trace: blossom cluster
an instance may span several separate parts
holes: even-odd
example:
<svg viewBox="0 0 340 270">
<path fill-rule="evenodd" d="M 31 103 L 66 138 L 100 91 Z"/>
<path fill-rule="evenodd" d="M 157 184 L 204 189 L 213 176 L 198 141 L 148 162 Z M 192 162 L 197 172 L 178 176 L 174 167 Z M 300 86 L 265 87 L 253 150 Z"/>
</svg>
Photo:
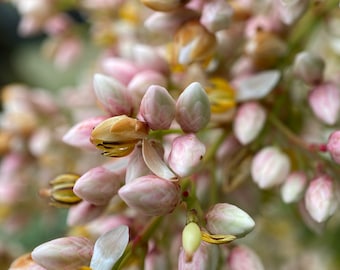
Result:
<svg viewBox="0 0 340 270">
<path fill-rule="evenodd" d="M 295 1 L 207 0 L 97 0 L 67 1 L 41 0 L 11 0 L 21 17 L 17 32 L 23 36 L 45 33 L 42 51 L 59 69 L 67 70 L 85 54 L 88 43 L 98 48 L 99 54 L 77 86 L 69 86 L 55 93 L 19 84 L 8 85 L 2 91 L 3 111 L 1 115 L 0 150 L 2 157 L 0 168 L 0 218 L 9 229 L 18 223 L 16 231 L 24 230 L 25 222 L 18 221 L 25 204 L 35 207 L 34 212 L 47 211 L 41 204 L 67 209 L 67 234 L 43 243 L 12 261 L 9 269 L 85 270 L 138 269 L 328 269 L 335 263 L 322 259 L 327 250 L 302 248 L 296 243 L 299 230 L 325 236 L 328 228 L 337 227 L 338 181 L 340 158 L 340 132 L 337 128 L 340 112 L 340 92 L 339 69 L 334 59 L 339 60 L 339 14 L 337 1 L 299 0 Z M 284 254 L 272 251 L 272 245 L 281 245 Z M 36 191 L 32 197 L 27 195 L 32 186 Z"/>
</svg>

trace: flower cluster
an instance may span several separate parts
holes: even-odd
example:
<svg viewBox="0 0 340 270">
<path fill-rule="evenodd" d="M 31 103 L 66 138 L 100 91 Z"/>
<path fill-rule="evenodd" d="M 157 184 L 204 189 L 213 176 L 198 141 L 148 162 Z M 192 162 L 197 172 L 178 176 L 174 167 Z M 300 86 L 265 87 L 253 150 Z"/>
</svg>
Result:
<svg viewBox="0 0 340 270">
<path fill-rule="evenodd" d="M 316 248 L 299 248 L 298 231 L 327 235 L 327 224 L 333 233 L 339 222 L 335 216 L 338 205 L 338 179 L 340 159 L 340 132 L 337 128 L 340 112 L 340 91 L 339 70 L 333 58 L 339 59 L 339 47 L 337 1 L 299 0 L 295 1 L 205 0 L 134 0 L 90 1 L 12 0 L 21 16 L 18 32 L 23 36 L 43 32 L 47 35 L 41 50 L 61 69 L 70 69 L 80 56 L 86 54 L 86 45 L 96 46 L 98 55 L 79 84 L 62 90 L 53 96 L 49 92 L 14 84 L 5 87 L 2 93 L 4 110 L 1 114 L 0 151 L 3 156 L 0 168 L 0 218 L 8 222 L 26 201 L 33 205 L 49 201 L 50 207 L 67 208 L 67 235 L 41 244 L 13 261 L 9 269 L 85 270 L 138 269 L 263 269 L 267 268 L 294 269 L 331 269 L 332 261 L 320 260 L 327 251 Z M 41 195 L 31 200 L 23 195 L 30 187 L 30 182 Z M 279 254 L 272 251 L 272 245 L 281 245 L 285 252 Z"/>
</svg>

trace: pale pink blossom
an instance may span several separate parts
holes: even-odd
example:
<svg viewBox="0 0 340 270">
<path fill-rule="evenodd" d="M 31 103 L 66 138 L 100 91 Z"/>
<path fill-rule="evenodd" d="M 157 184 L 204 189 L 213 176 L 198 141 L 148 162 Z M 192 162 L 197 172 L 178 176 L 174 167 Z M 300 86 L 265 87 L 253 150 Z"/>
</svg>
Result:
<svg viewBox="0 0 340 270">
<path fill-rule="evenodd" d="M 230 251 L 227 264 L 230 270 L 263 270 L 265 269 L 262 263 L 260 258 L 258 256 L 253 250 L 248 247 L 243 245 L 240 245 L 235 247 Z"/>
<path fill-rule="evenodd" d="M 253 180 L 257 183 L 260 188 L 265 189 L 281 184 L 287 177 L 290 171 L 290 161 L 287 155 L 277 148 L 273 146 L 267 146 L 258 152 L 253 159 L 251 167 L 251 173 Z"/>
<path fill-rule="evenodd" d="M 335 131 L 329 136 L 327 144 L 327 149 L 330 154 L 332 158 L 336 163 L 340 164 L 340 131 Z"/>
<path fill-rule="evenodd" d="M 291 173 L 290 173 L 287 178 L 284 182 L 280 189 L 282 198 L 285 203 L 289 203 L 297 201 L 300 199 L 306 186 L 307 182 L 307 177 L 305 173 L 301 171 L 296 171 Z"/>
<path fill-rule="evenodd" d="M 92 204 L 86 201 L 81 201 L 81 202 L 74 206 L 73 206 L 69 209 L 67 218 L 66 222 L 69 226 L 73 226 L 82 225 L 88 222 L 93 220 L 98 217 L 103 213 L 106 208 L 107 205 L 100 205 L 100 206 Z"/>
<path fill-rule="evenodd" d="M 335 188 L 333 180 L 327 175 L 322 175 L 312 180 L 309 184 L 305 194 L 305 202 L 306 208 L 308 212 L 314 220 L 320 223 L 325 221 L 331 216 L 332 216 L 337 206 L 337 202 L 335 192 Z"/>
<path fill-rule="evenodd" d="M 334 125 L 339 118 L 340 102 L 340 91 L 338 87 L 332 83 L 325 82 L 317 86 L 309 92 L 308 101 L 310 106 L 316 117 L 326 124 L 330 125 Z"/>
<path fill-rule="evenodd" d="M 154 216 L 165 215 L 173 211 L 178 204 L 180 200 L 180 190 L 178 184 L 160 178 L 154 175 L 148 175 L 140 177 L 129 183 L 125 185 L 120 189 L 118 193 L 121 198 L 130 208 L 134 209 L 140 213 L 140 214 Z"/>
</svg>

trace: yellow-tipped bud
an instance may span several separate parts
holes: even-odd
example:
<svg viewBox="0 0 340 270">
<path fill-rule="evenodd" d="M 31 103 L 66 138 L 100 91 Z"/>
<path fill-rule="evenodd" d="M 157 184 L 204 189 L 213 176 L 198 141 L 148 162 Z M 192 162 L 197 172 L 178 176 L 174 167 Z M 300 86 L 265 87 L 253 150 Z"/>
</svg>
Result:
<svg viewBox="0 0 340 270">
<path fill-rule="evenodd" d="M 186 255 L 187 261 L 191 261 L 192 257 L 201 244 L 201 232 L 199 226 L 194 222 L 189 222 L 184 228 L 182 234 L 182 244 Z"/>
<path fill-rule="evenodd" d="M 55 178 L 54 180 L 50 181 L 51 188 L 47 189 L 41 190 L 40 194 L 45 197 L 49 197 L 51 201 L 51 205 L 59 207 L 69 207 L 73 205 L 78 204 L 82 199 L 75 195 L 73 191 L 74 186 L 80 175 L 72 174 L 62 174 Z"/>
<path fill-rule="evenodd" d="M 103 151 L 103 155 L 113 157 L 121 157 L 125 156 L 129 154 L 133 151 L 135 144 L 141 140 L 147 137 L 149 129 L 146 123 L 145 123 L 133 118 L 131 118 L 125 115 L 120 115 L 105 120 L 95 127 L 96 128 L 92 131 L 90 141 L 99 149 Z"/>
</svg>

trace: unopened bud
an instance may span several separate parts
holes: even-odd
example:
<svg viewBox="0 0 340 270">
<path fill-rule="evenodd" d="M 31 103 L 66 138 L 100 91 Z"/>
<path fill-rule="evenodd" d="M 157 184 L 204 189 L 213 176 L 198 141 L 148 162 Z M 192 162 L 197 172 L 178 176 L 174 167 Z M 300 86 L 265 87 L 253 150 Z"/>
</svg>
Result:
<svg viewBox="0 0 340 270">
<path fill-rule="evenodd" d="M 331 216 L 332 216 L 336 209 L 337 205 L 336 199 L 334 191 L 334 184 L 332 179 L 326 175 L 323 175 L 311 181 L 306 191 L 305 198 L 305 202 L 306 208 L 308 212 L 314 220 L 320 223 L 325 221 Z"/>
<path fill-rule="evenodd" d="M 266 112 L 264 108 L 260 104 L 256 102 L 249 102 L 242 104 L 238 109 L 234 121 L 234 127 L 233 125 L 235 135 L 238 140 L 243 144 L 247 144 L 251 142 L 255 139 L 262 129 L 265 123 L 266 117 Z"/>
<path fill-rule="evenodd" d="M 165 215 L 173 211 L 179 202 L 180 200 L 180 190 L 178 184 L 170 181 L 165 180 L 153 175 L 149 175 L 140 177 L 129 183 L 125 185 L 120 189 L 118 193 L 122 200 L 131 208 L 136 210 L 142 214 L 152 216 Z"/>
<path fill-rule="evenodd" d="M 297 21 L 300 17 L 302 17 L 305 11 L 308 7 L 309 1 L 305 0 L 291 1 L 281 0 L 277 0 L 275 4 L 274 5 L 277 10 L 279 15 L 282 22 L 288 25 L 291 25 Z"/>
<path fill-rule="evenodd" d="M 335 131 L 329 136 L 327 144 L 327 149 L 330 154 L 332 158 L 336 163 L 340 164 L 340 131 Z"/>
<path fill-rule="evenodd" d="M 282 198 L 285 203 L 291 203 L 296 201 L 300 199 L 306 185 L 307 179 L 305 173 L 301 172 L 294 172 L 289 174 L 289 175 L 283 184 L 281 188 L 281 196 Z"/>
<path fill-rule="evenodd" d="M 187 261 L 191 261 L 193 255 L 199 247 L 201 243 L 201 231 L 198 225 L 194 222 L 189 222 L 184 228 L 182 232 L 182 245 L 185 252 Z"/>
<path fill-rule="evenodd" d="M 67 225 L 70 226 L 75 226 L 82 225 L 89 222 L 93 220 L 102 214 L 106 208 L 107 205 L 94 205 L 86 201 L 83 201 L 78 204 L 70 208 L 68 212 L 67 221 Z"/>
<path fill-rule="evenodd" d="M 319 57 L 309 52 L 305 51 L 301 52 L 302 53 L 297 54 L 294 61 L 293 70 L 294 75 L 305 82 L 306 84 L 315 85 L 323 81 L 323 74 L 325 67 L 325 63 L 322 58 Z"/>
<path fill-rule="evenodd" d="M 94 130 L 92 131 L 90 140 L 97 148 L 103 151 L 103 155 L 113 157 L 121 157 L 130 154 L 133 150 L 137 142 L 144 138 L 148 135 L 148 128 L 146 124 L 136 119 L 128 117 L 125 115 L 120 115 L 107 119 L 96 126 Z"/>
<path fill-rule="evenodd" d="M 210 233 L 220 235 L 232 235 L 236 236 L 241 237 L 253 230 L 255 223 L 254 221 L 246 212 L 235 206 L 227 203 L 218 203 L 211 208 L 206 215 L 206 226 Z"/>
<path fill-rule="evenodd" d="M 95 149 L 94 145 L 90 143 L 90 136 L 92 131 L 96 126 L 107 118 L 108 117 L 101 116 L 97 116 L 99 117 L 93 117 L 82 121 L 73 126 L 72 128 L 68 130 L 66 134 L 62 137 L 63 142 L 69 145 L 81 148 L 83 148 L 91 150 Z"/>
<path fill-rule="evenodd" d="M 246 53 L 252 60 L 255 66 L 261 69 L 267 69 L 275 65 L 279 59 L 283 57 L 287 53 L 287 48 L 286 43 L 282 40 L 276 35 L 270 32 L 261 31 L 256 33 L 247 43 L 245 49 Z"/>
<path fill-rule="evenodd" d="M 177 32 L 175 36 L 174 58 L 175 62 L 183 65 L 187 65 L 192 63 L 206 60 L 211 57 L 215 49 L 216 45 L 216 39 L 215 35 L 207 31 L 200 23 L 194 22 L 188 22 L 181 27 Z"/>
<path fill-rule="evenodd" d="M 101 74 L 95 74 L 94 79 L 94 88 L 96 96 L 101 104 L 104 106 L 105 110 L 113 116 L 125 114 L 130 115 L 132 111 L 132 105 L 127 93 L 125 86 L 115 79 Z"/>
<path fill-rule="evenodd" d="M 119 176 L 107 169 L 101 166 L 92 169 L 87 172 L 80 177 L 77 181 L 73 189 L 74 193 L 81 198 L 95 205 L 104 205 L 108 203 L 111 199 L 117 192 L 120 186 Z"/>
<path fill-rule="evenodd" d="M 172 145 L 170 155 L 169 153 L 168 163 L 172 170 L 178 175 L 182 177 L 188 176 L 201 161 L 205 153 L 206 149 L 204 144 L 193 134 L 189 134 L 181 136 L 174 139 Z"/>
<path fill-rule="evenodd" d="M 222 0 L 216 0 L 218 1 L 213 1 L 205 3 L 205 4 L 202 11 L 202 15 L 200 19 L 201 24 L 204 26 L 211 32 L 216 32 L 220 30 L 225 29 L 229 26 L 233 14 L 233 10 L 230 5 L 226 1 Z"/>
<path fill-rule="evenodd" d="M 88 239 L 81 237 L 64 237 L 49 241 L 35 248 L 31 254 L 34 261 L 47 269 L 56 270 L 64 269 L 67 270 L 72 270 L 76 269 L 81 266 L 85 265 L 89 265 L 92 255 L 93 249 L 93 245 Z"/>
<path fill-rule="evenodd" d="M 257 183 L 260 188 L 265 189 L 281 184 L 287 177 L 290 171 L 290 161 L 287 155 L 282 152 L 277 148 L 272 146 L 267 146 L 257 153 L 253 159 L 251 169 L 251 173 L 253 180 Z"/>
<path fill-rule="evenodd" d="M 148 89 L 143 98 L 140 105 L 140 110 L 139 112 L 142 117 L 147 123 L 150 128 L 154 130 L 163 129 L 168 129 L 175 117 L 176 111 L 176 104 L 174 100 L 165 88 L 157 85 L 151 85 Z"/>
<path fill-rule="evenodd" d="M 334 125 L 338 119 L 340 108 L 340 92 L 337 86 L 332 83 L 326 83 L 319 85 L 312 90 L 309 95 L 308 99 L 310 106 L 317 118 L 318 118 L 325 123 L 329 125 Z"/>
<path fill-rule="evenodd" d="M 180 125 L 184 132 L 188 133 L 192 132 L 194 133 L 205 127 L 208 123 L 210 119 L 210 106 L 209 99 L 203 88 L 200 83 L 194 82 L 184 89 L 177 101 L 176 106 L 176 120 Z"/>
<path fill-rule="evenodd" d="M 255 270 L 264 270 L 264 267 L 260 259 L 256 253 L 252 250 L 249 248 L 245 246 L 237 246 L 233 248 L 229 254 L 228 259 L 228 265 L 230 270 L 244 270 L 248 269 Z"/>
</svg>

